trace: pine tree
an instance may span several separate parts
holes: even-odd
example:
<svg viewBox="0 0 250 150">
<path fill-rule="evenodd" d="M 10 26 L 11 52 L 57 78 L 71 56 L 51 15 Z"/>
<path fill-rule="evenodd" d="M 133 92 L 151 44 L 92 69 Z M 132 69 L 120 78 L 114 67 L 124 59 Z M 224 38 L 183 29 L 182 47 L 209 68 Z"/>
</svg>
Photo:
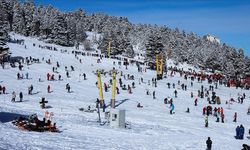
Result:
<svg viewBox="0 0 250 150">
<path fill-rule="evenodd" d="M 7 31 L 12 31 L 13 29 L 13 22 L 14 10 L 14 6 L 17 2 L 18 4 L 17 0 L 0 0 L 0 6 L 1 16 L 4 16 L 5 20 L 5 22 L 6 20 L 8 24 Z"/>
<path fill-rule="evenodd" d="M 123 43 L 122 47 L 121 47 L 124 51 L 123 55 L 126 57 L 133 58 L 134 58 L 135 54 L 133 47 L 129 39 L 127 38 L 126 38 Z"/>
<path fill-rule="evenodd" d="M 68 30 L 67 25 L 67 23 L 65 19 L 65 15 L 63 14 L 61 14 L 56 17 L 56 19 L 55 24 L 53 30 L 52 29 L 53 38 L 52 38 L 55 43 L 63 46 L 68 46 L 70 45 L 69 40 L 70 39 Z"/>
<path fill-rule="evenodd" d="M 153 61 L 154 63 L 156 55 L 157 54 L 159 54 L 164 52 L 164 47 L 161 40 L 162 40 L 161 36 L 157 34 L 151 34 L 148 39 L 148 42 L 146 44 L 146 59 L 149 61 Z"/>
</svg>

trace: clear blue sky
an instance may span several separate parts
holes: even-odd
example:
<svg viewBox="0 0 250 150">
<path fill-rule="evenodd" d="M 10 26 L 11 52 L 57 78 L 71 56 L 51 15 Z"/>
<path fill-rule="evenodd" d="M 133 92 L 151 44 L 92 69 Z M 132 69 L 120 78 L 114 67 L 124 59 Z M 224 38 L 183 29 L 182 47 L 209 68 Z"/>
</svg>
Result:
<svg viewBox="0 0 250 150">
<path fill-rule="evenodd" d="M 166 25 L 169 27 L 173 28 L 177 27 L 188 32 L 192 31 L 196 33 L 200 36 L 209 33 L 221 39 L 221 41 L 237 48 L 243 48 L 246 55 L 250 56 L 250 0 L 122 0 L 52 0 L 35 0 L 36 4 L 46 5 L 50 4 L 63 11 L 72 11 L 78 8 L 82 8 L 89 14 L 95 12 L 101 12 L 117 16 L 125 16 L 133 23 L 146 23 L 162 25 Z"/>
</svg>

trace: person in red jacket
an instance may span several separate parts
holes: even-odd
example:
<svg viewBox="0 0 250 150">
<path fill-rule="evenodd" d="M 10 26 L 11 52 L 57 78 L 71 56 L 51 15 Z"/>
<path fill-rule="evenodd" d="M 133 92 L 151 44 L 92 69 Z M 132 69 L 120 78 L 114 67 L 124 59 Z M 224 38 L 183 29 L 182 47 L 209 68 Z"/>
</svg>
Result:
<svg viewBox="0 0 250 150">
<path fill-rule="evenodd" d="M 222 114 L 221 112 L 221 122 L 224 123 L 224 117 L 225 117 L 223 112 Z"/>
<path fill-rule="evenodd" d="M 207 114 L 206 113 L 206 107 L 203 107 L 203 115 Z"/>
<path fill-rule="evenodd" d="M 218 114 L 222 113 L 221 112 L 221 108 L 219 106 L 217 112 L 218 110 Z"/>
<path fill-rule="evenodd" d="M 224 110 L 222 106 L 220 112 L 221 110 L 221 114 L 224 114 Z"/>
</svg>

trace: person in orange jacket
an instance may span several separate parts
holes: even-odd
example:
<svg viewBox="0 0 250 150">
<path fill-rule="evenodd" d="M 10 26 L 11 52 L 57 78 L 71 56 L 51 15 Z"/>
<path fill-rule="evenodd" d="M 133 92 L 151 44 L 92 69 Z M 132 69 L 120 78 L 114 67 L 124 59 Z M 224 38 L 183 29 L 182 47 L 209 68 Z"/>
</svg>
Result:
<svg viewBox="0 0 250 150">
<path fill-rule="evenodd" d="M 224 115 L 224 110 L 222 106 L 220 110 L 222 115 L 223 113 Z"/>
</svg>

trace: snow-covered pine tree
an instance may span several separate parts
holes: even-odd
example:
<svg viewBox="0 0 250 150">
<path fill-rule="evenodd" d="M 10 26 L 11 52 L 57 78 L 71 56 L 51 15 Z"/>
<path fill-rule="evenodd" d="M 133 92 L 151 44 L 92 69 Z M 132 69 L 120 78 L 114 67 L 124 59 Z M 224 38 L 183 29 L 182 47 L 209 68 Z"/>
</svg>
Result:
<svg viewBox="0 0 250 150">
<path fill-rule="evenodd" d="M 77 44 L 83 43 L 84 41 L 87 37 L 85 24 L 86 16 L 85 12 L 81 9 L 79 9 L 74 13 L 74 17 L 76 18 L 76 39 L 75 39 Z"/>
<path fill-rule="evenodd" d="M 54 27 L 53 28 L 52 33 L 53 38 L 52 38 L 55 43 L 63 46 L 69 46 L 70 44 L 69 39 L 70 41 L 69 32 L 67 26 L 67 21 L 66 23 L 65 15 L 63 14 L 59 14 L 56 18 Z"/>
<path fill-rule="evenodd" d="M 5 20 L 6 22 L 7 20 L 8 26 L 7 31 L 12 31 L 13 29 L 13 22 L 14 10 L 14 6 L 17 2 L 18 4 L 17 0 L 0 0 L 0 6 L 1 16 L 4 16 Z"/>
<path fill-rule="evenodd" d="M 24 11 L 23 13 L 22 7 L 20 3 L 15 3 L 13 10 L 14 13 L 13 18 L 13 31 L 15 31 L 17 33 L 23 34 L 23 29 L 25 28 L 24 19 Z"/>
<path fill-rule="evenodd" d="M 23 16 L 24 14 L 23 19 L 24 25 L 25 25 L 23 29 L 23 33 L 25 36 L 29 36 L 31 34 L 31 30 L 33 19 L 34 14 L 35 10 L 35 4 L 32 2 L 28 0 L 26 0 L 23 5 L 22 10 L 23 8 Z"/>
<path fill-rule="evenodd" d="M 124 40 L 124 44 L 123 42 L 122 49 L 124 50 L 123 54 L 125 57 L 134 58 L 135 54 L 133 47 L 129 39 L 127 38 L 125 39 Z"/>
<path fill-rule="evenodd" d="M 60 14 L 59 10 L 58 10 L 54 8 L 50 5 L 46 7 L 39 7 L 38 14 L 39 12 L 39 17 L 41 18 L 40 31 L 41 36 L 42 34 L 41 38 L 50 40 L 51 38 L 55 38 L 54 37 L 52 32 L 57 20 L 56 21 L 57 16 L 61 15 Z"/>
<path fill-rule="evenodd" d="M 161 35 L 153 33 L 148 37 L 148 40 L 146 44 L 146 57 L 147 61 L 155 62 L 156 53 L 157 54 L 159 54 L 164 52 L 164 47 L 161 40 L 162 40 Z"/>
</svg>

